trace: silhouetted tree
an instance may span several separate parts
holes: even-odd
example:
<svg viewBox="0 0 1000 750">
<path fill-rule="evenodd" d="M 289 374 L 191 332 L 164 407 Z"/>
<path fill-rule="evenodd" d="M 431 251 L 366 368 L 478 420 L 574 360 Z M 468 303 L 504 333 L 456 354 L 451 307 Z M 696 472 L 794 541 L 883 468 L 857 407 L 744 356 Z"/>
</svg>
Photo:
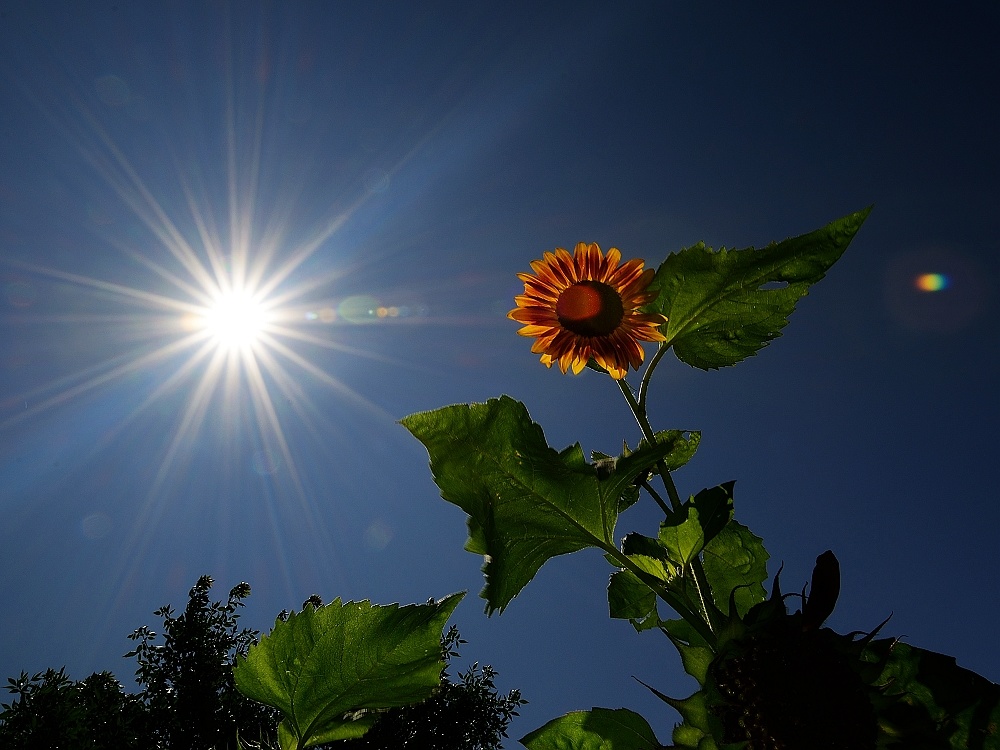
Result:
<svg viewBox="0 0 1000 750">
<path fill-rule="evenodd" d="M 163 621 L 161 635 L 144 625 L 128 636 L 137 646 L 125 656 L 137 659 L 136 679 L 141 689 L 138 694 L 127 694 L 111 672 L 96 673 L 76 683 L 60 669 L 8 679 L 8 689 L 15 699 L 0 710 L 0 749 L 26 750 L 236 750 L 239 741 L 246 747 L 275 748 L 280 712 L 244 697 L 235 687 L 231 666 L 259 638 L 259 631 L 238 627 L 239 610 L 251 589 L 245 582 L 233 588 L 225 602 L 210 601 L 211 577 L 203 575 L 190 591 L 186 608 L 177 616 L 169 605 L 153 613 Z M 511 719 L 524 702 L 516 689 L 504 697 L 496 692 L 493 669 L 475 664 L 453 683 L 445 670 L 440 688 L 425 703 L 383 711 L 366 737 L 324 746 L 335 750 L 497 750 Z M 453 626 L 441 641 L 445 662 L 456 656 L 461 639 Z M 302 606 L 321 606 L 320 598 L 313 596 Z"/>
<path fill-rule="evenodd" d="M 137 659 L 136 680 L 143 688 L 141 695 L 147 708 L 153 746 L 159 748 L 237 750 L 237 738 L 276 740 L 277 711 L 247 698 L 236 690 L 232 670 L 236 657 L 244 654 L 260 635 L 250 628 L 238 629 L 238 610 L 250 593 L 250 586 L 243 582 L 231 589 L 227 602 L 211 602 L 208 596 L 214 580 L 209 576 L 202 576 L 190 591 L 188 605 L 176 618 L 171 607 L 165 606 L 153 613 L 163 620 L 163 644 L 156 643 L 156 633 L 144 625 L 128 637 L 138 642 L 136 648 L 125 655 Z"/>
<path fill-rule="evenodd" d="M 84 750 L 119 750 L 123 748 L 147 747 L 147 713 L 139 697 L 124 693 L 120 684 L 110 672 L 95 673 L 81 682 L 73 682 L 63 670 L 50 670 L 30 676 L 23 672 L 18 678 L 9 678 L 7 688 L 16 698 L 11 704 L 3 703 L 0 715 L 0 747 L 21 750 L 48 750 L 56 748 L 70 748 Z"/>
</svg>

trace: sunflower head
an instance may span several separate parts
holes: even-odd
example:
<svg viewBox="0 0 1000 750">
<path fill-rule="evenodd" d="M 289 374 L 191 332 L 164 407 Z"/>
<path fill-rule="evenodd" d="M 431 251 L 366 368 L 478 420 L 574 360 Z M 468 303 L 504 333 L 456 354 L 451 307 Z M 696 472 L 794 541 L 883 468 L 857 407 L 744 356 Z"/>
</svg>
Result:
<svg viewBox="0 0 1000 750">
<path fill-rule="evenodd" d="M 879 731 L 876 705 L 880 693 L 870 682 L 881 670 L 862 659 L 863 645 L 850 636 L 838 634 L 826 628 L 815 630 L 805 629 L 802 616 L 797 614 L 774 617 L 752 628 L 741 638 L 731 641 L 709 667 L 705 688 L 710 713 L 717 719 L 716 737 L 720 735 L 723 743 L 745 743 L 746 750 L 876 750 Z"/>
<path fill-rule="evenodd" d="M 835 605 L 840 586 L 839 562 L 830 550 L 817 558 L 809 597 L 805 597 L 802 611 L 789 614 L 776 577 L 770 598 L 755 605 L 743 617 L 732 611 L 721 633 L 716 654 L 697 678 L 702 689 L 683 701 L 664 699 L 680 711 L 686 720 L 674 730 L 675 747 L 693 750 L 707 746 L 728 750 L 878 750 L 885 748 L 947 747 L 939 744 L 906 744 L 909 739 L 919 739 L 927 725 L 917 711 L 899 716 L 899 696 L 887 695 L 883 674 L 895 641 L 872 642 L 880 627 L 858 640 L 859 632 L 843 635 L 821 626 Z M 692 645 L 675 640 L 682 653 Z"/>
<path fill-rule="evenodd" d="M 662 314 L 639 312 L 640 308 L 656 298 L 658 290 L 647 290 L 655 273 L 653 269 L 644 269 L 644 260 L 634 259 L 620 265 L 621 253 L 613 247 L 604 255 L 597 244 L 578 243 L 572 256 L 563 248 L 544 253 L 542 259 L 530 263 L 534 273 L 517 274 L 525 284 L 524 293 L 515 298 L 516 308 L 508 313 L 508 317 L 524 325 L 517 333 L 536 339 L 531 352 L 541 354 L 541 362 L 549 367 L 556 362 L 563 373 L 571 369 L 578 374 L 592 359 L 616 379 L 624 378 L 630 366 L 638 370 L 644 356 L 640 341 L 660 342 L 666 339 L 657 329 L 667 320 Z"/>
</svg>

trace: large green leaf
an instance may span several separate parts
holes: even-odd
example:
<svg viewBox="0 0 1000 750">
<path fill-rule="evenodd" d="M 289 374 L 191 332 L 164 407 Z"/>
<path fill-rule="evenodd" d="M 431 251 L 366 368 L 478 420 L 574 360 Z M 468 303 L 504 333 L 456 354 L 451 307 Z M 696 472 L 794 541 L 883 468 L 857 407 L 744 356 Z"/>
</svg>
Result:
<svg viewBox="0 0 1000 750">
<path fill-rule="evenodd" d="M 893 639 L 872 641 L 868 650 L 886 664 L 878 681 L 889 703 L 880 710 L 879 718 L 884 730 L 897 741 L 892 747 L 941 747 L 956 750 L 990 750 L 1000 747 L 1000 686 L 972 672 L 958 666 L 954 657 L 917 648 Z"/>
<path fill-rule="evenodd" d="M 617 554 L 613 536 L 623 489 L 672 449 L 671 445 L 650 446 L 617 460 L 613 467 L 600 472 L 586 461 L 579 444 L 558 452 L 548 446 L 540 427 L 532 422 L 523 404 L 505 396 L 480 404 L 455 405 L 406 417 L 401 422 L 428 450 L 433 477 L 445 499 L 468 513 L 469 538 L 465 549 L 484 556 L 486 584 L 481 595 L 487 602 L 486 611 L 503 610 L 549 558 L 593 546 Z"/>
<path fill-rule="evenodd" d="M 729 611 L 730 597 L 734 599 L 738 616 L 742 617 L 753 606 L 767 598 L 763 583 L 767 578 L 766 562 L 770 557 L 763 545 L 763 540 L 737 521 L 731 520 L 706 546 L 703 553 L 703 562 L 705 573 L 711 587 L 715 603 L 724 613 Z"/>
<path fill-rule="evenodd" d="M 667 336 L 664 346 L 673 346 L 676 357 L 699 369 L 713 369 L 733 365 L 754 354 L 780 334 L 796 304 L 841 256 L 870 212 L 870 207 L 835 221 L 819 230 L 756 249 L 714 251 L 701 243 L 669 256 L 659 267 L 651 287 L 659 289 L 659 296 L 648 309 L 667 315 L 668 321 L 662 332 Z"/>
<path fill-rule="evenodd" d="M 658 750 L 662 749 L 646 719 L 629 709 L 594 708 L 590 711 L 572 712 L 553 720 L 522 738 L 519 742 L 531 750 Z"/>
<path fill-rule="evenodd" d="M 271 633 L 260 640 L 234 667 L 235 686 L 247 697 L 279 709 L 284 716 L 278 731 L 282 750 L 307 747 L 363 734 L 371 723 L 372 715 L 351 716 L 352 712 L 409 705 L 426 699 L 439 684 L 443 663 L 440 641 L 443 627 L 465 593 L 460 593 L 423 605 L 374 605 L 367 601 L 342 603 L 340 599 L 320 608 L 309 607 L 277 622 Z"/>
</svg>

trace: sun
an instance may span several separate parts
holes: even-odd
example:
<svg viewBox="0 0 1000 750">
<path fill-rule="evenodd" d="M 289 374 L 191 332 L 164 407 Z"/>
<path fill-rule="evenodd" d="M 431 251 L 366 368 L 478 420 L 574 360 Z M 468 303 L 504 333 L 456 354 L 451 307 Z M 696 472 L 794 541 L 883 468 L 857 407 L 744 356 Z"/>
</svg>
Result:
<svg viewBox="0 0 1000 750">
<path fill-rule="evenodd" d="M 220 292 L 212 304 L 205 309 L 200 322 L 204 329 L 222 349 L 241 349 L 254 346 L 272 322 L 266 304 L 246 290 L 236 290 L 228 292 Z"/>
</svg>

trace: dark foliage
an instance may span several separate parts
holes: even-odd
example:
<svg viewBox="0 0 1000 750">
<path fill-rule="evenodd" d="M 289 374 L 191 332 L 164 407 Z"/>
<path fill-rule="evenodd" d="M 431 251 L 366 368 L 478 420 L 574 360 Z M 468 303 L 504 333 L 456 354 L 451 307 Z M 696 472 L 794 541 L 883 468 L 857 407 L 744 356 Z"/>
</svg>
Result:
<svg viewBox="0 0 1000 750">
<path fill-rule="evenodd" d="M 7 689 L 15 699 L 0 710 L 0 747 L 24 750 L 236 750 L 239 741 L 246 747 L 276 748 L 277 711 L 244 697 L 235 687 L 231 670 L 237 656 L 245 653 L 260 635 L 256 630 L 238 628 L 239 609 L 251 588 L 244 582 L 232 589 L 226 602 L 211 602 L 209 595 L 213 580 L 204 575 L 191 590 L 185 610 L 176 616 L 168 605 L 153 613 L 162 619 L 162 644 L 154 631 L 144 625 L 129 636 L 137 646 L 125 656 L 137 659 L 136 679 L 141 689 L 138 694 L 128 694 L 110 672 L 96 673 L 76 683 L 62 669 L 8 679 Z M 366 737 L 327 745 L 332 750 L 424 750 L 495 750 L 506 735 L 506 728 L 523 701 L 516 690 L 505 696 L 497 695 L 492 668 L 474 665 L 453 683 L 445 671 L 439 691 L 425 703 L 384 712 Z M 446 660 L 456 656 L 460 637 L 454 626 L 441 642 Z M 319 606 L 319 597 L 311 597 L 305 604 Z"/>
<path fill-rule="evenodd" d="M 144 625 L 128 637 L 138 642 L 136 648 L 125 656 L 137 659 L 136 679 L 143 689 L 141 695 L 148 711 L 151 747 L 226 750 L 237 750 L 237 738 L 274 740 L 277 714 L 274 710 L 248 699 L 236 690 L 232 670 L 236 656 L 245 654 L 260 634 L 255 630 L 238 628 L 238 610 L 250 593 L 250 586 L 243 582 L 232 589 L 226 602 L 211 602 L 208 595 L 214 580 L 203 575 L 190 591 L 188 605 L 176 618 L 168 605 L 153 613 L 163 619 L 163 644 L 156 644 L 156 634 Z"/>
<path fill-rule="evenodd" d="M 83 750 L 114 750 L 143 747 L 147 729 L 147 719 L 145 708 L 138 697 L 124 693 L 121 686 L 110 672 L 95 673 L 81 682 L 71 681 L 63 670 L 49 670 L 29 677 L 25 672 L 17 678 L 9 678 L 7 688 L 15 697 L 14 702 L 2 704 L 3 711 L 0 715 L 0 747 L 22 750 L 48 750 L 52 748 L 71 748 Z"/>
</svg>

